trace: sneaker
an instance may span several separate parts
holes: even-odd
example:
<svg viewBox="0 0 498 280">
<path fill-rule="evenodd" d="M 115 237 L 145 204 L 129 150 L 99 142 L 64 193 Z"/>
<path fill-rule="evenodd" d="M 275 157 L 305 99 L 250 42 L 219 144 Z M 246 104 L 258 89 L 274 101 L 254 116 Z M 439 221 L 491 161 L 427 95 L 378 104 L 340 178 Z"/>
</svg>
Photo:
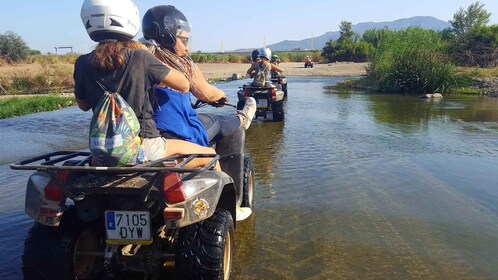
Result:
<svg viewBox="0 0 498 280">
<path fill-rule="evenodd" d="M 241 125 L 244 129 L 248 129 L 254 117 L 256 110 L 256 100 L 252 97 L 248 97 L 242 110 L 237 112 L 238 113 L 240 118 L 241 118 Z"/>
</svg>

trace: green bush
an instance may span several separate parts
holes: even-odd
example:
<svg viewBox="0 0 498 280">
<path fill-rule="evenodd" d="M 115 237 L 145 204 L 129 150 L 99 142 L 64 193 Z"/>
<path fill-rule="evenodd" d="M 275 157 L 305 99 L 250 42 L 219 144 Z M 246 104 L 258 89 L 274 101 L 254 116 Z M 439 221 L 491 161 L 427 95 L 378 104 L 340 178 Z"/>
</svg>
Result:
<svg viewBox="0 0 498 280">
<path fill-rule="evenodd" d="M 199 52 L 190 54 L 191 58 L 197 63 L 251 63 L 251 58 L 250 54 L 226 54 L 218 53 L 220 54 L 204 53 Z M 316 51 L 312 52 L 272 52 L 275 54 L 279 55 L 279 59 L 283 62 L 304 62 L 306 56 L 311 55 L 313 60 L 317 62 L 321 60 L 320 52 Z"/>
<path fill-rule="evenodd" d="M 375 82 L 376 89 L 383 92 L 413 92 L 418 93 L 441 92 L 447 92 L 456 87 L 466 83 L 466 80 L 458 76 L 455 67 L 449 62 L 444 52 L 446 45 L 440 40 L 440 34 L 431 30 L 426 30 L 416 27 L 406 29 L 390 33 L 381 40 L 371 60 L 367 71 L 368 79 Z"/>
<path fill-rule="evenodd" d="M 34 97 L 18 97 L 0 100 L 0 119 L 8 118 L 39 112 L 56 110 L 62 108 L 75 105 L 74 98 L 70 97 L 46 96 L 38 96 Z"/>
</svg>

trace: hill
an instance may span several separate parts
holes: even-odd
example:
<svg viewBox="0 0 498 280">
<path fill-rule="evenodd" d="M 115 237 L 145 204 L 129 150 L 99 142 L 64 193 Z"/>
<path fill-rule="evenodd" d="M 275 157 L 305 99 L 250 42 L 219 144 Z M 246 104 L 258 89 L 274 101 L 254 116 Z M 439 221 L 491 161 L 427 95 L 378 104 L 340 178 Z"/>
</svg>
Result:
<svg viewBox="0 0 498 280">
<path fill-rule="evenodd" d="M 417 26 L 428 29 L 437 30 L 443 30 L 444 28 L 451 27 L 450 23 L 438 19 L 434 17 L 426 16 L 418 16 L 414 17 L 392 21 L 380 22 L 365 22 L 352 25 L 352 30 L 361 36 L 366 30 L 377 28 L 375 29 L 387 28 L 391 30 L 398 30 L 410 27 L 411 26 Z M 306 50 L 311 48 L 311 38 L 300 40 L 287 40 L 272 44 L 267 46 L 274 51 L 287 51 L 299 49 Z M 339 31 L 335 31 L 331 32 L 328 32 L 313 39 L 313 47 L 315 50 L 322 49 L 328 41 L 338 39 L 340 35 Z"/>
</svg>

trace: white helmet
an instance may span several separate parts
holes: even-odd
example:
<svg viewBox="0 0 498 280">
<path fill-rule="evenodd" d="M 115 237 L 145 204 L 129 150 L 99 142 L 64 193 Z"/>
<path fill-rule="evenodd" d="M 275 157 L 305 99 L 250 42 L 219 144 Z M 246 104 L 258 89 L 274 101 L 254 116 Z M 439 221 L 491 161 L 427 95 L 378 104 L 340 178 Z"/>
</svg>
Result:
<svg viewBox="0 0 498 280">
<path fill-rule="evenodd" d="M 140 24 L 139 11 L 136 5 L 130 0 L 85 0 L 82 6 L 81 13 L 81 19 L 91 39 L 97 42 L 110 39 L 121 40 L 125 40 L 134 39 L 140 28 Z"/>
<path fill-rule="evenodd" d="M 271 56 L 271 50 L 268 48 L 261 48 L 259 51 L 259 57 L 262 58 L 267 58 L 265 59 L 270 60 Z"/>
</svg>

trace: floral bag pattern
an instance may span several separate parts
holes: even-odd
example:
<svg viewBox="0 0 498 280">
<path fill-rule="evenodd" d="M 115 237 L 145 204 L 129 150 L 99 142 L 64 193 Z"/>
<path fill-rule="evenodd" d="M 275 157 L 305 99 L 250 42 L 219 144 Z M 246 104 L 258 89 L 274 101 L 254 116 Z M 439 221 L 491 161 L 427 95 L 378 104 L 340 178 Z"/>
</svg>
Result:
<svg viewBox="0 0 498 280">
<path fill-rule="evenodd" d="M 120 81 L 116 92 L 109 92 L 102 83 L 97 80 L 97 82 L 104 92 L 95 109 L 91 120 L 89 134 L 89 147 L 92 154 L 99 163 L 108 166 L 119 166 L 134 165 L 139 162 L 138 157 L 141 148 L 140 127 L 140 123 L 133 109 L 124 99 L 119 93 L 125 77 L 128 71 L 128 64 Z"/>
</svg>

